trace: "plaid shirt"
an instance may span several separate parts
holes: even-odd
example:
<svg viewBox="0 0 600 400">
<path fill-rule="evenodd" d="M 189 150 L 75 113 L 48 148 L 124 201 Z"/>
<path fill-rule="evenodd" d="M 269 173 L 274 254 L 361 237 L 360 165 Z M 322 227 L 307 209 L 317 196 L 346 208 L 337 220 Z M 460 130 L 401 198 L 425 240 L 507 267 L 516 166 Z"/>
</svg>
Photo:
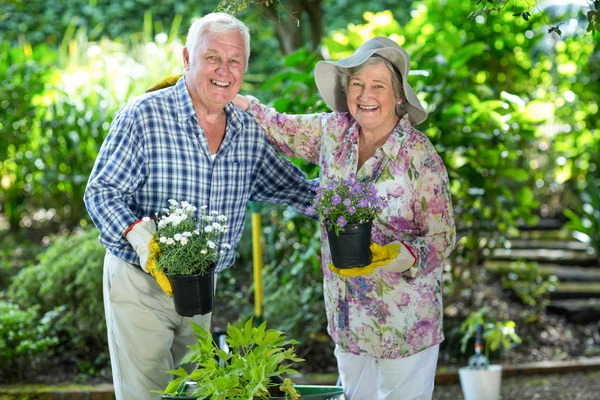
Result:
<svg viewBox="0 0 600 400">
<path fill-rule="evenodd" d="M 132 223 L 146 216 L 153 216 L 168 207 L 168 200 L 187 201 L 198 207 L 208 205 L 208 211 L 216 211 L 227 216 L 229 229 L 222 241 L 236 247 L 242 234 L 248 200 L 287 204 L 303 211 L 312 199 L 311 185 L 306 181 L 304 173 L 287 160 L 278 155 L 254 119 L 229 103 L 225 108 L 227 123 L 225 137 L 213 161 L 211 159 L 206 138 L 197 121 L 197 116 L 185 84 L 185 78 L 181 78 L 175 86 L 143 95 L 128 103 L 119 111 L 101 148 L 86 189 L 84 199 L 88 212 L 100 232 L 100 242 L 113 254 L 135 265 L 139 265 L 139 258 L 123 235 Z M 222 271 L 233 264 L 235 257 L 234 251 L 228 251 L 218 262 L 216 272 Z"/>
</svg>

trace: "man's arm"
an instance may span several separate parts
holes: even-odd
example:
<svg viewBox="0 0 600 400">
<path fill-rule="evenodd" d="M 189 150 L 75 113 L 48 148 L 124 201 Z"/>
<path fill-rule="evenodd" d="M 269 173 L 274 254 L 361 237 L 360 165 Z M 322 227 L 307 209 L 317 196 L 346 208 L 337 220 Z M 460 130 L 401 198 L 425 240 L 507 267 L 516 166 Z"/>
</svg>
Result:
<svg viewBox="0 0 600 400">
<path fill-rule="evenodd" d="M 84 197 L 85 205 L 92 220 L 100 232 L 100 242 L 108 249 L 121 249 L 123 245 L 123 236 L 129 227 L 138 219 L 134 213 L 127 204 L 126 199 L 132 198 L 135 191 L 141 184 L 144 174 L 144 161 L 141 149 L 141 140 L 135 131 L 133 115 L 125 107 L 114 120 L 108 135 L 101 148 L 87 185 Z"/>
<path fill-rule="evenodd" d="M 314 189 L 318 185 L 318 181 L 307 181 L 306 176 L 301 170 L 290 161 L 277 154 L 274 148 L 267 144 L 261 167 L 257 174 L 250 199 L 252 201 L 258 201 L 285 204 L 291 206 L 300 212 L 306 215 L 306 207 L 310 204 L 314 197 Z"/>
</svg>

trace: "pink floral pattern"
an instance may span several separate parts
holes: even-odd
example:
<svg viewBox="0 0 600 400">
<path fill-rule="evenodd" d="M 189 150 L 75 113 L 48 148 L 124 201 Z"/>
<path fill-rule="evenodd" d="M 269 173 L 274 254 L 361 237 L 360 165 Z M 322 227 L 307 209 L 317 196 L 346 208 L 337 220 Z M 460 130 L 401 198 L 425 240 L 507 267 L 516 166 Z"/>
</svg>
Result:
<svg viewBox="0 0 600 400">
<path fill-rule="evenodd" d="M 386 165 L 375 184 L 378 194 L 387 198 L 390 206 L 373 222 L 373 240 L 381 245 L 400 240 L 418 259 L 406 273 L 377 271 L 368 276 L 344 277 L 331 273 L 327 267 L 331 260 L 326 230 L 321 226 L 322 265 L 324 273 L 325 302 L 328 320 L 328 331 L 333 340 L 344 350 L 356 354 L 366 354 L 378 358 L 396 358 L 409 356 L 442 342 L 444 338 L 442 328 L 442 264 L 455 246 L 455 231 L 448 177 L 444 164 L 427 137 L 411 126 L 407 116 L 402 117 L 387 142 L 357 171 L 358 155 L 359 127 L 348 113 L 328 113 L 301 115 L 286 115 L 260 104 L 257 99 L 250 96 L 248 112 L 254 116 L 280 152 L 318 164 L 321 171 L 321 184 L 326 184 L 329 177 L 344 178 L 353 171 L 359 179 L 371 176 L 378 165 Z M 384 157 L 388 163 L 380 164 Z"/>
</svg>

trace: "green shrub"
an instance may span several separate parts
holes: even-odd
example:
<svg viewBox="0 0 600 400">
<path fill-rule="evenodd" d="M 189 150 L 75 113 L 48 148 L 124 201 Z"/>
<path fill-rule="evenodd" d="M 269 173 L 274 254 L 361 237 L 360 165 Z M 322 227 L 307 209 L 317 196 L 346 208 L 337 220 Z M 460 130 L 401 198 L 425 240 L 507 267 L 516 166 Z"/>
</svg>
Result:
<svg viewBox="0 0 600 400">
<path fill-rule="evenodd" d="M 543 276 L 537 263 L 520 261 L 516 261 L 500 268 L 499 272 L 502 276 L 503 287 L 514 291 L 514 292 L 524 304 L 536 308 L 531 311 L 543 311 L 550 301 L 549 297 L 551 292 L 555 290 L 558 279 L 555 275 Z"/>
<path fill-rule="evenodd" d="M 35 306 L 24 310 L 10 301 L 0 300 L 0 358 L 2 374 L 8 378 L 21 378 L 38 365 L 41 359 L 48 358 L 52 355 L 52 350 L 59 342 L 54 326 L 55 320 L 63 313 L 64 309 L 60 307 L 47 312 L 40 318 L 38 314 L 39 307 Z"/>
<path fill-rule="evenodd" d="M 42 313 L 64 305 L 65 311 L 59 315 L 58 322 L 66 337 L 63 344 L 65 352 L 72 353 L 75 357 L 84 361 L 96 360 L 99 355 L 106 352 L 107 346 L 102 293 L 103 260 L 105 251 L 98 241 L 98 232 L 94 229 L 62 237 L 57 240 L 39 257 L 39 263 L 24 269 L 15 276 L 7 292 L 10 299 L 24 308 L 39 306 Z"/>
</svg>

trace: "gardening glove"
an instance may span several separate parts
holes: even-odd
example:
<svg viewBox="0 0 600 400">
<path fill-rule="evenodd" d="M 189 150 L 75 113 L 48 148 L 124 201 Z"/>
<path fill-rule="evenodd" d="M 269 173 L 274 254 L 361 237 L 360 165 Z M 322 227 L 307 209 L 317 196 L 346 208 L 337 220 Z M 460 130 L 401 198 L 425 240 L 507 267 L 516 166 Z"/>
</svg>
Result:
<svg viewBox="0 0 600 400">
<path fill-rule="evenodd" d="M 140 266 L 144 272 L 149 273 L 155 278 L 165 293 L 170 296 L 172 291 L 168 279 L 164 274 L 157 266 L 155 261 L 155 257 L 158 253 L 159 247 L 153 240 L 153 235 L 156 231 L 156 226 L 154 220 L 148 219 L 146 220 L 140 220 L 131 225 L 125 237 L 130 243 L 140 259 Z M 152 250 L 150 244 L 153 243 Z"/>
<path fill-rule="evenodd" d="M 372 274 L 377 267 L 381 267 L 381 270 L 385 272 L 396 272 L 401 273 L 409 269 L 416 262 L 416 258 L 412 254 L 408 248 L 401 242 L 392 242 L 383 246 L 376 243 L 371 243 L 370 248 L 372 255 L 372 263 L 364 267 L 342 268 L 337 268 L 332 264 L 327 265 L 331 271 L 341 276 L 350 277 L 368 275 Z"/>
<path fill-rule="evenodd" d="M 149 244 L 150 252 L 148 261 L 146 265 L 149 273 L 154 277 L 161 288 L 165 294 L 170 297 L 172 296 L 172 288 L 170 282 L 165 274 L 158 267 L 156 261 L 159 255 L 160 251 L 160 247 L 153 236 Z"/>
<path fill-rule="evenodd" d="M 183 74 L 174 74 L 166 77 L 150 86 L 146 91 L 146 93 L 148 93 L 157 90 L 175 85 L 176 83 L 182 75 Z"/>
</svg>

